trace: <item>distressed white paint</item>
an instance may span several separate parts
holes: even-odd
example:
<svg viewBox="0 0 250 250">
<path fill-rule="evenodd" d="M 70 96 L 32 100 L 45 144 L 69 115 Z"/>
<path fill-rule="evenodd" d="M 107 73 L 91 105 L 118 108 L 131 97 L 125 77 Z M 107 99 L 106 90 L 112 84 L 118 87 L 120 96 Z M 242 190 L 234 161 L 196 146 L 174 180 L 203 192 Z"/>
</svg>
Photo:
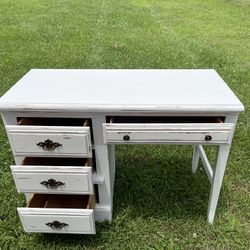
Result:
<svg viewBox="0 0 250 250">
<path fill-rule="evenodd" d="M 97 175 L 95 172 L 92 176 L 93 182 L 95 184 L 103 184 L 104 182 L 104 177 L 100 175 Z"/>
<path fill-rule="evenodd" d="M 85 234 L 95 234 L 95 228 L 94 209 L 73 209 L 51 208 L 18 208 L 18 212 L 24 228 L 25 232 L 31 232 L 54 233 L 64 233 Z M 63 228 L 64 229 L 58 230 L 52 229 L 45 224 L 56 220 L 67 224 L 69 225 Z"/>
<path fill-rule="evenodd" d="M 197 171 L 199 162 L 199 152 L 198 145 L 195 145 L 194 148 L 192 162 L 192 172 L 195 173 Z"/>
<path fill-rule="evenodd" d="M 30 155 L 30 151 L 34 153 L 34 144 L 39 140 L 52 139 L 57 141 L 69 134 L 74 137 L 63 151 L 57 154 L 61 157 L 68 156 L 72 157 L 81 156 L 91 157 L 92 146 L 95 150 L 96 170 L 92 177 L 92 182 L 98 184 L 99 204 L 96 204 L 95 210 L 77 209 L 18 208 L 18 210 L 26 232 L 55 232 L 43 227 L 46 219 L 62 219 L 71 226 L 63 233 L 95 233 L 94 221 L 112 220 L 114 176 L 115 178 L 115 155 L 113 143 L 123 143 L 123 133 L 130 133 L 133 143 L 164 143 L 191 144 L 195 145 L 192 167 L 194 173 L 197 169 L 200 155 L 198 145 L 203 144 L 211 145 L 220 143 L 216 167 L 212 179 L 208 212 L 209 223 L 213 222 L 227 159 L 238 115 L 245 108 L 225 83 L 214 70 L 31 70 L 9 91 L 0 100 L 0 109 L 13 151 L 16 164 L 21 164 L 24 157 Z M 157 116 L 226 116 L 225 124 L 148 124 L 120 124 L 106 125 L 106 116 L 114 115 L 140 116 L 144 115 Z M 90 118 L 92 122 L 94 145 L 92 145 L 88 134 L 88 139 L 84 137 L 88 132 L 81 127 L 79 131 L 74 128 L 60 127 L 37 126 L 31 130 L 31 126 L 17 126 L 16 117 L 61 117 Z M 204 143 L 204 135 L 212 133 L 213 141 Z M 54 173 L 54 178 L 62 177 L 59 171 Z M 54 156 L 41 152 L 34 155 L 49 156 Z M 32 175 L 40 172 L 36 165 L 37 170 L 32 170 Z M 56 136 L 48 138 L 43 135 Z M 80 144 L 77 136 L 81 137 Z M 74 173 L 71 177 L 73 182 Z"/>
<path fill-rule="evenodd" d="M 145 123 L 137 124 L 121 123 L 111 124 L 105 123 L 103 126 L 103 131 L 104 143 L 123 143 L 127 144 L 134 143 L 171 143 L 194 144 L 220 144 L 227 143 L 229 139 L 229 136 L 234 125 L 230 123 L 191 123 L 187 124 L 187 123 L 180 124 L 176 123 L 166 124 Z M 212 136 L 212 141 L 206 141 L 205 138 L 206 134 Z M 122 137 L 128 135 L 130 139 L 127 141 Z"/>
<path fill-rule="evenodd" d="M 6 125 L 7 130 L 12 148 L 15 155 L 37 156 L 74 156 L 91 157 L 92 155 L 90 133 L 89 127 L 76 127 L 54 126 L 26 126 L 10 125 Z M 58 147 L 51 151 L 46 151 L 36 143 L 43 142 L 48 139 L 63 145 Z"/>
<path fill-rule="evenodd" d="M 26 193 L 30 192 L 35 193 L 44 193 L 59 194 L 57 193 L 66 194 L 93 194 L 92 169 L 91 167 L 78 167 L 72 166 L 68 167 L 64 166 L 34 166 L 27 166 L 22 165 L 18 166 L 11 166 L 11 170 L 14 178 L 17 189 L 20 192 Z M 65 184 L 55 189 L 50 189 L 40 183 L 47 180 L 52 179 L 63 183 Z"/>
<path fill-rule="evenodd" d="M 213 170 L 211 166 L 204 150 L 202 146 L 200 145 L 198 145 L 199 155 L 201 159 L 207 175 L 209 179 L 210 182 L 212 182 L 213 176 Z"/>
<path fill-rule="evenodd" d="M 104 145 L 103 138 L 102 126 L 106 121 L 106 117 L 102 115 L 92 117 L 92 125 L 94 141 L 95 148 L 96 162 L 96 166 L 97 174 L 103 176 L 105 181 L 104 180 L 103 184 L 98 186 L 99 199 L 100 207 L 109 207 L 109 212 L 98 214 L 99 221 L 112 220 L 112 214 L 113 198 L 112 196 L 113 192 L 112 187 L 113 189 L 114 175 L 114 170 L 110 172 L 110 163 L 113 163 L 112 167 L 115 168 L 114 161 L 111 157 L 115 155 L 109 154 L 108 145 Z"/>
<path fill-rule="evenodd" d="M 238 114 L 230 114 L 226 116 L 225 123 L 229 123 L 233 124 L 230 135 L 228 140 L 229 144 L 225 145 L 221 145 L 217 146 L 217 150 L 216 165 L 214 171 L 210 164 L 208 159 L 202 146 L 200 145 L 195 146 L 194 149 L 192 167 L 192 171 L 195 173 L 198 167 L 199 158 L 201 158 L 210 182 L 211 183 L 211 187 L 209 200 L 208 211 L 208 219 L 209 223 L 213 223 L 214 219 L 220 192 L 221 187 L 227 162 L 234 133 L 238 117 Z"/>
<path fill-rule="evenodd" d="M 238 99 L 226 84 L 214 70 L 203 69 L 199 70 L 107 70 L 90 70 L 42 69 L 34 69 L 29 72 L 13 87 L 0 99 L 0 110 L 13 111 L 35 110 L 46 111 L 73 111 L 104 112 L 127 111 L 162 111 L 166 112 L 168 111 L 177 113 L 182 112 L 210 112 L 214 111 L 223 112 L 238 112 L 243 111 L 243 106 Z"/>
<path fill-rule="evenodd" d="M 214 218 L 217 205 L 221 187 L 227 162 L 230 150 L 230 145 L 221 145 L 219 146 L 218 147 L 218 152 L 217 161 L 214 174 L 212 181 L 210 195 L 208 209 L 208 219 L 209 223 L 213 223 Z"/>
<path fill-rule="evenodd" d="M 231 144 L 229 145 L 221 145 L 217 147 L 217 155 L 216 164 L 215 168 L 211 185 L 211 186 L 208 209 L 208 219 L 209 223 L 213 223 L 217 206 L 218 201 L 221 187 L 228 158 L 230 151 Z M 234 126 L 233 131 L 232 131 L 230 140 L 232 141 L 234 132 L 238 117 L 238 115 L 228 115 L 226 118 L 225 122 L 229 122 L 234 124 Z"/>
<path fill-rule="evenodd" d="M 113 201 L 114 186 L 115 176 L 115 146 L 113 145 L 108 145 L 108 149 L 109 163 L 110 179 L 111 193 L 112 203 Z"/>
<path fill-rule="evenodd" d="M 113 205 L 104 205 L 96 204 L 94 212 L 95 212 L 95 220 L 101 222 L 109 220 L 112 220 L 112 212 L 113 208 L 112 210 Z"/>
</svg>

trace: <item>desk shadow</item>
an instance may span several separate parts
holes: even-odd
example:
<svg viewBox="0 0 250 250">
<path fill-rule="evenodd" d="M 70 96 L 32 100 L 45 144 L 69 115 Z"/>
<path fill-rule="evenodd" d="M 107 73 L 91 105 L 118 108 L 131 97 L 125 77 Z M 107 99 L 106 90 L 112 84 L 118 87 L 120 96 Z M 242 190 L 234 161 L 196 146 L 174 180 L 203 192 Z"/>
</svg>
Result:
<svg viewBox="0 0 250 250">
<path fill-rule="evenodd" d="M 186 220 L 202 218 L 207 221 L 207 210 L 209 198 L 210 185 L 204 169 L 200 163 L 197 173 L 193 174 L 191 169 L 192 167 L 192 158 L 193 148 L 189 146 L 172 146 L 146 145 L 141 149 L 135 146 L 125 150 L 121 146 L 121 150 L 117 150 L 116 165 L 116 175 L 114 193 L 114 218 L 124 211 L 125 209 L 129 208 L 129 213 L 131 218 L 140 217 L 150 217 L 162 219 L 177 219 Z M 224 193 L 220 195 L 220 205 L 225 208 L 225 200 Z M 123 152 L 127 152 L 125 156 Z"/>
</svg>

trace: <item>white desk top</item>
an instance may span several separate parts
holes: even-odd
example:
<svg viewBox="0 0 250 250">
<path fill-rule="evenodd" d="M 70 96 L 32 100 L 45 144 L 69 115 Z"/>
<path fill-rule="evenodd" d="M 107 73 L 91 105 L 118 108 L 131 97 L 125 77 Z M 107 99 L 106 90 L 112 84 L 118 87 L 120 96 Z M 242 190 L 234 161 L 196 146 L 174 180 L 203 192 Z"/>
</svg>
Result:
<svg viewBox="0 0 250 250">
<path fill-rule="evenodd" d="M 145 112 L 150 111 L 177 112 L 241 112 L 244 108 L 242 104 L 231 90 L 214 70 L 92 70 L 34 69 L 30 71 L 19 81 L 4 95 L 0 99 L 0 111 L 22 111 L 29 110 L 52 111 L 60 110 L 69 111 L 113 112 L 120 111 L 136 111 Z"/>
</svg>

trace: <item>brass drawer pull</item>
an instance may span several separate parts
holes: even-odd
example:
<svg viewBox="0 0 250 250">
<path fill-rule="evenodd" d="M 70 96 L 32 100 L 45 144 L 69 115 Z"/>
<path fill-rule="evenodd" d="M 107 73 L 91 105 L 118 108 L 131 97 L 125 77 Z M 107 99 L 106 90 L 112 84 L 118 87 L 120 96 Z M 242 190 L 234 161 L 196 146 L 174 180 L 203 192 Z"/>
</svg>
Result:
<svg viewBox="0 0 250 250">
<path fill-rule="evenodd" d="M 40 182 L 40 184 L 45 186 L 50 189 L 56 189 L 60 186 L 62 186 L 66 184 L 60 181 L 57 181 L 53 179 L 48 179 L 50 180 Z"/>
<path fill-rule="evenodd" d="M 69 225 L 66 223 L 61 222 L 57 221 L 52 221 L 54 222 L 49 222 L 45 224 L 45 225 L 50 227 L 55 230 L 59 230 Z"/>
<path fill-rule="evenodd" d="M 52 151 L 56 149 L 56 148 L 61 146 L 63 145 L 57 142 L 54 142 L 48 139 L 43 142 L 40 142 L 35 145 L 42 147 L 44 150 L 48 151 Z"/>
</svg>

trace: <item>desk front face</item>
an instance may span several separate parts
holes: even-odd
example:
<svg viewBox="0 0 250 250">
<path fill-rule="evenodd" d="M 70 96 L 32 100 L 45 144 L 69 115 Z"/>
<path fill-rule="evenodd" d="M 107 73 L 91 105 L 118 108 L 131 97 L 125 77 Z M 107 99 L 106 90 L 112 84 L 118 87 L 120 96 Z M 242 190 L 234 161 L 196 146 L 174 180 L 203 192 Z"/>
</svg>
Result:
<svg viewBox="0 0 250 250">
<path fill-rule="evenodd" d="M 149 113 L 123 112 L 110 113 L 72 112 L 55 112 L 17 111 L 3 113 L 4 122 L 16 163 L 12 168 L 13 177 L 16 181 L 17 189 L 28 196 L 32 193 L 39 194 L 45 194 L 48 199 L 54 200 L 54 195 L 58 201 L 56 205 L 57 212 L 64 208 L 64 214 L 62 219 L 50 210 L 54 203 L 50 206 L 40 206 L 30 209 L 28 204 L 28 208 L 19 208 L 20 217 L 26 231 L 33 231 L 27 228 L 34 215 L 34 211 L 44 213 L 37 223 L 37 232 L 83 233 L 95 233 L 94 226 L 94 221 L 112 220 L 113 192 L 115 173 L 115 157 L 113 144 L 157 144 L 220 145 L 230 145 L 231 143 L 238 114 L 211 113 L 203 114 L 192 113 L 179 115 L 160 112 Z M 91 214 L 86 215 L 91 219 L 91 225 L 89 221 L 79 220 L 79 231 L 71 229 L 67 231 L 67 226 L 59 230 L 44 225 L 49 214 L 52 223 L 61 220 L 68 225 L 78 225 L 78 224 L 71 220 L 72 214 L 70 209 L 66 209 L 59 204 L 64 204 L 60 198 L 62 194 L 66 195 L 92 195 L 96 201 L 91 207 Z M 83 213 L 86 213 L 87 205 L 83 207 L 80 202 L 80 210 L 84 209 Z M 72 186 L 72 178 L 80 182 Z M 23 186 L 28 181 L 30 186 Z M 29 178 L 25 183 L 23 178 Z"/>
<path fill-rule="evenodd" d="M 92 157 L 91 143 L 91 135 L 96 134 L 90 124 L 98 118 L 102 118 L 98 124 L 100 131 L 98 131 L 98 137 L 102 137 L 100 141 L 104 144 L 164 144 L 215 145 L 230 144 L 233 134 L 238 114 L 217 114 L 210 113 L 204 114 L 166 114 L 162 112 L 146 113 L 126 112 L 101 114 L 93 113 L 70 113 L 16 112 L 7 112 L 5 117 L 12 117 L 12 124 L 6 124 L 6 127 L 12 148 L 15 155 L 55 156 L 64 157 L 68 156 L 77 157 Z M 46 150 L 42 147 L 37 146 L 39 142 L 44 144 L 47 140 L 60 142 L 58 147 L 53 148 L 53 150 Z M 84 125 L 81 119 L 87 119 L 89 123 Z M 26 123 L 21 121 L 29 121 Z"/>
</svg>

